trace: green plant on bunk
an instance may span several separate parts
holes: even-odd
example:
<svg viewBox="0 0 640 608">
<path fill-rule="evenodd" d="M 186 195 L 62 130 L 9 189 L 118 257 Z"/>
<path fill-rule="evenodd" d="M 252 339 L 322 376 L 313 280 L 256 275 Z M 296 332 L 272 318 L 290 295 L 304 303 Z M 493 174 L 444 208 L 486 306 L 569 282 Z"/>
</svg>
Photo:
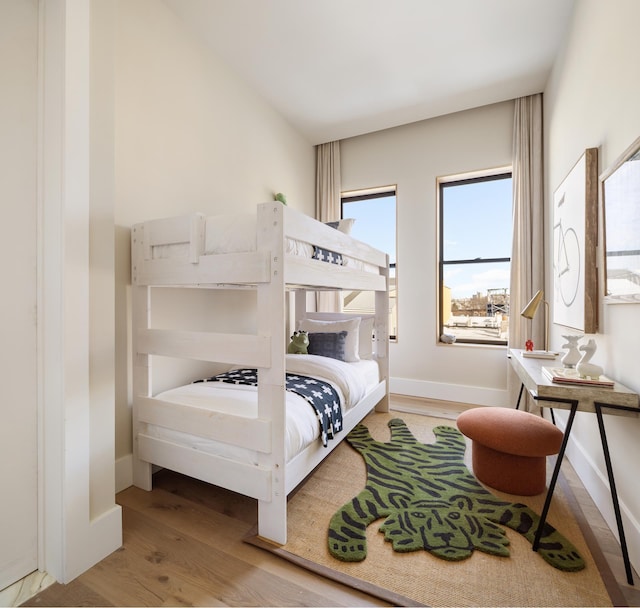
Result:
<svg viewBox="0 0 640 608">
<path fill-rule="evenodd" d="M 274 196 L 274 200 L 277 201 L 281 202 L 282 204 L 287 205 L 286 198 L 286 196 L 282 193 L 275 193 Z"/>
</svg>

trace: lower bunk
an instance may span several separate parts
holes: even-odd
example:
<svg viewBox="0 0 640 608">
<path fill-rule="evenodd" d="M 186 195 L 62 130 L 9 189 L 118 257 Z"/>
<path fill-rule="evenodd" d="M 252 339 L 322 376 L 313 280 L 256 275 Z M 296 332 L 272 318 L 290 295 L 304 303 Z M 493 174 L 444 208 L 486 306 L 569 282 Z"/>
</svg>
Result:
<svg viewBox="0 0 640 608">
<path fill-rule="evenodd" d="M 277 544 L 286 544 L 286 521 L 287 497 L 332 451 L 347 434 L 374 408 L 384 411 L 388 410 L 388 387 L 375 358 L 348 362 L 322 356 L 287 354 L 285 360 L 287 389 L 273 399 L 284 403 L 282 417 L 276 406 L 270 418 L 260 418 L 258 403 L 261 389 L 258 370 L 235 367 L 226 373 L 165 391 L 152 397 L 137 397 L 134 402 L 134 484 L 151 490 L 151 465 L 167 468 L 254 498 L 258 500 L 258 535 Z M 270 398 L 268 392 L 259 399 Z"/>
</svg>

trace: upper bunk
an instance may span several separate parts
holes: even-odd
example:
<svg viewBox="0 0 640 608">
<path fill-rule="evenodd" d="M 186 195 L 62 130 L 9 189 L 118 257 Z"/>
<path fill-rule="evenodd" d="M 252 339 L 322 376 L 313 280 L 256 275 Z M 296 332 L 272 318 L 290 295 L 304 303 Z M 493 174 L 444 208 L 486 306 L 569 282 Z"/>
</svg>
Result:
<svg viewBox="0 0 640 608">
<path fill-rule="evenodd" d="M 255 214 L 227 214 L 208 217 L 200 213 L 146 221 L 132 227 L 132 282 L 134 286 L 218 287 L 255 286 L 271 282 L 280 268 L 285 277 L 278 277 L 289 289 L 386 291 L 388 287 L 388 255 L 330 226 L 275 201 L 257 205 Z M 331 258 L 332 262 L 313 259 L 314 252 L 318 257 Z"/>
</svg>

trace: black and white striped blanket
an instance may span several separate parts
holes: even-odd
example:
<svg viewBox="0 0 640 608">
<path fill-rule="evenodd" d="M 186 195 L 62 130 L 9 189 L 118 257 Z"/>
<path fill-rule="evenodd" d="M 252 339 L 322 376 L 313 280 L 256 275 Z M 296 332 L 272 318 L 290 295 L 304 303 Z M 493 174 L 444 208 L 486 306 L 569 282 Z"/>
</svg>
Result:
<svg viewBox="0 0 640 608">
<path fill-rule="evenodd" d="M 297 394 L 306 400 L 315 411 L 320 426 L 322 443 L 326 448 L 329 439 L 333 439 L 337 433 L 341 431 L 343 426 L 342 413 L 338 393 L 331 384 L 315 378 L 298 374 L 286 373 L 286 390 Z M 258 381 L 257 369 L 246 368 L 234 370 L 195 382 L 220 382 L 239 385 L 256 386 Z"/>
</svg>

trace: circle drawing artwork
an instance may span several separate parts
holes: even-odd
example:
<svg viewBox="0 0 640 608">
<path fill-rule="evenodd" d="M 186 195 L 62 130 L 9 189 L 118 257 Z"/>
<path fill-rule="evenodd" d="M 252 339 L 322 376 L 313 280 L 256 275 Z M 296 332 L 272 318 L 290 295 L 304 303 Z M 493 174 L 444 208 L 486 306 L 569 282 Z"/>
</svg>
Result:
<svg viewBox="0 0 640 608">
<path fill-rule="evenodd" d="M 554 267 L 555 287 L 564 305 L 568 307 L 572 306 L 577 296 L 580 279 L 581 266 L 580 259 L 580 243 L 575 229 L 571 227 L 567 228 L 563 228 L 562 219 L 554 226 L 555 236 L 557 243 L 554 259 Z"/>
<path fill-rule="evenodd" d="M 554 192 L 552 233 L 553 253 L 552 263 L 553 273 L 553 323 L 559 325 L 584 332 L 588 329 L 592 333 L 597 326 L 597 320 L 591 303 L 594 297 L 597 286 L 596 252 L 597 228 L 597 180 L 597 148 L 589 148 L 580 158 Z"/>
</svg>

